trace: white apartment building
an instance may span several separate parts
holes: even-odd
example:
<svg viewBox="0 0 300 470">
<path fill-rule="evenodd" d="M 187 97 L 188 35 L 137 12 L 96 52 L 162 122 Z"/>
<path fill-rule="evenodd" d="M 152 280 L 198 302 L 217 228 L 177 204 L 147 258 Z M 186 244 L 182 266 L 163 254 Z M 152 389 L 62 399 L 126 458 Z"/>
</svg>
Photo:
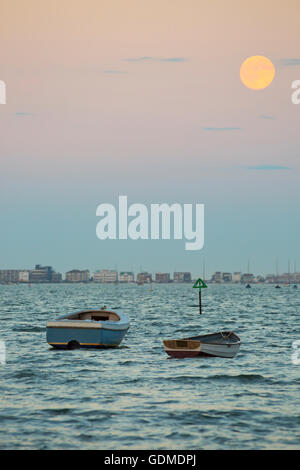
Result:
<svg viewBox="0 0 300 470">
<path fill-rule="evenodd" d="M 19 276 L 21 271 L 19 270 L 0 270 L 0 282 L 4 282 L 5 283 L 9 282 L 16 283 L 20 282 L 20 280 Z"/>
<path fill-rule="evenodd" d="M 117 271 L 112 270 L 108 270 L 102 269 L 104 270 L 94 272 L 93 275 L 93 280 L 94 282 L 105 283 L 114 283 L 118 281 L 118 275 Z"/>
<path fill-rule="evenodd" d="M 119 278 L 119 282 L 122 283 L 133 283 L 134 281 L 134 274 L 131 272 L 120 272 Z"/>
<path fill-rule="evenodd" d="M 234 272 L 232 275 L 232 282 L 235 283 L 240 283 L 241 281 L 241 272 Z"/>
<path fill-rule="evenodd" d="M 28 283 L 29 281 L 29 275 L 30 275 L 29 271 L 19 271 L 18 278 L 19 276 L 19 282 L 21 282 Z"/>
</svg>

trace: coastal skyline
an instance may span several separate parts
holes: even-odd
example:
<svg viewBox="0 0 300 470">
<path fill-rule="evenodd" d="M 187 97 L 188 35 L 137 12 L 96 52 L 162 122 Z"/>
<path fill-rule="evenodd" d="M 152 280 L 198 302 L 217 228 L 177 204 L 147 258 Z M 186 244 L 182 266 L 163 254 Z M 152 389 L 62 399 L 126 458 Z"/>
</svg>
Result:
<svg viewBox="0 0 300 470">
<path fill-rule="evenodd" d="M 191 282 L 197 280 L 199 276 L 208 281 L 241 283 L 256 282 L 300 282 L 300 273 L 297 271 L 296 262 L 292 265 L 289 261 L 287 270 L 280 270 L 279 265 L 277 260 L 275 270 L 267 273 L 268 274 L 255 272 L 250 270 L 250 263 L 248 262 L 247 270 L 232 271 L 215 271 L 207 272 L 205 263 L 197 272 L 175 270 L 171 272 L 167 270 L 149 270 L 145 269 L 141 266 L 137 269 L 127 269 L 119 270 L 117 266 L 113 267 L 97 268 L 91 270 L 87 267 L 78 269 L 74 267 L 66 271 L 63 278 L 63 273 L 49 265 L 45 266 L 38 264 L 33 268 L 10 268 L 4 269 L 0 265 L 0 283 L 15 282 L 25 283 L 30 282 L 53 282 L 57 283 L 64 282 L 87 282 L 92 281 L 108 283 L 123 282 L 128 283 L 138 281 L 139 277 L 147 280 L 144 282 L 157 282 L 157 278 L 161 278 L 166 282 Z"/>
<path fill-rule="evenodd" d="M 7 93 L 6 105 L 0 105 L 1 157 L 0 196 L 1 222 L 1 262 L 4 267 L 30 266 L 33 258 L 52 263 L 64 272 L 72 265 L 75 252 L 78 267 L 104 265 L 126 267 L 143 265 L 148 269 L 197 271 L 204 258 L 210 273 L 225 265 L 229 271 L 244 270 L 250 257 L 255 271 L 266 273 L 274 271 L 274 259 L 278 257 L 282 266 L 299 254 L 299 132 L 300 106 L 291 104 L 292 82 L 300 77 L 298 1 L 289 0 L 283 5 L 268 1 L 263 4 L 257 0 L 246 6 L 233 1 L 213 1 L 204 5 L 194 0 L 168 2 L 164 0 L 158 2 L 89 0 L 85 2 L 61 0 L 42 5 L 36 0 L 23 2 L 3 0 L 0 22 L 0 79 L 6 83 Z M 103 202 L 115 204 L 120 194 L 127 194 L 131 203 L 197 203 L 205 205 L 205 247 L 197 253 L 184 253 L 181 241 L 99 241 L 96 237 L 96 207 Z M 240 78 L 240 67 L 247 58 L 262 54 L 274 64 L 275 78 L 267 88 L 257 91 L 246 88 Z"/>
</svg>

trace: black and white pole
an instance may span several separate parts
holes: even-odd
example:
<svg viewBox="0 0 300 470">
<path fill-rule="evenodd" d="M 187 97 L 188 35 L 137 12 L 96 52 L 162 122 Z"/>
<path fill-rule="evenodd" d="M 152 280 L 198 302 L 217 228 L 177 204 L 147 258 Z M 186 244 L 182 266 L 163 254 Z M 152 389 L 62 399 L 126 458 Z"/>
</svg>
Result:
<svg viewBox="0 0 300 470">
<path fill-rule="evenodd" d="M 199 290 L 199 310 L 200 316 L 202 313 L 202 303 L 201 292 L 202 288 L 207 288 L 207 286 L 204 281 L 200 278 L 195 282 L 193 288 L 198 288 Z"/>
<path fill-rule="evenodd" d="M 202 304 L 201 291 L 201 287 L 199 290 L 199 312 L 201 316 L 202 313 Z"/>
</svg>

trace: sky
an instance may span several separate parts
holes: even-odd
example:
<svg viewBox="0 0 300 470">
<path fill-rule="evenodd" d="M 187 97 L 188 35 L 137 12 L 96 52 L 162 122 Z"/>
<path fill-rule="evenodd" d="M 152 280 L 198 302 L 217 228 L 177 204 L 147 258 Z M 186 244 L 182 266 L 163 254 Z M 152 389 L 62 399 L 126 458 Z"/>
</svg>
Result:
<svg viewBox="0 0 300 470">
<path fill-rule="evenodd" d="M 256 273 L 274 272 L 277 258 L 280 271 L 287 271 L 288 260 L 299 264 L 299 135 L 300 105 L 291 104 L 292 82 L 300 78 L 299 23 L 299 4 L 296 0 L 260 2 L 177 0 L 127 0 L 51 0 L 1 0 L 0 33 L 0 79 L 7 84 L 7 104 L 0 106 L 0 268 L 30 268 L 36 263 L 53 265 L 56 270 L 117 268 L 121 270 L 190 271 L 195 275 L 201 273 L 204 259 L 207 271 L 246 271 L 250 259 L 250 270 Z M 127 195 L 129 203 L 203 203 L 205 207 L 205 244 L 201 252 L 184 251 L 184 241 L 144 241 L 140 240 L 100 241 L 96 236 L 96 208 L 101 203 L 117 204 L 119 195 Z M 239 72 L 244 59 L 254 55 L 264 55 L 272 61 L 276 70 L 274 82 L 264 90 L 252 91 L 242 84 Z"/>
</svg>

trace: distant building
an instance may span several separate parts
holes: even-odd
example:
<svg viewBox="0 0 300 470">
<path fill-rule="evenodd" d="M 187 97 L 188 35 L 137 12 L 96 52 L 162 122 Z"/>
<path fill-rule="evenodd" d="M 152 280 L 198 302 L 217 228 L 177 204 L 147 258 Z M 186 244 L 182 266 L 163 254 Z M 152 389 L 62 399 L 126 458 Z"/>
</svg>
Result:
<svg viewBox="0 0 300 470">
<path fill-rule="evenodd" d="M 103 276 L 103 275 L 100 271 L 96 271 L 92 274 L 92 278 L 93 282 L 102 282 Z"/>
<path fill-rule="evenodd" d="M 155 282 L 160 283 L 169 283 L 170 281 L 170 274 L 168 273 L 156 273 L 155 276 Z"/>
<path fill-rule="evenodd" d="M 94 282 L 105 283 L 116 283 L 118 280 L 118 275 L 117 271 L 112 270 L 108 270 L 102 269 L 104 270 L 94 272 L 93 275 L 93 280 Z"/>
<path fill-rule="evenodd" d="M 222 283 L 223 281 L 223 273 L 221 272 L 215 272 L 212 276 L 211 281 L 217 283 Z"/>
<path fill-rule="evenodd" d="M 137 283 L 151 283 L 152 281 L 152 275 L 147 272 L 142 272 L 137 274 L 137 278 L 136 279 Z"/>
<path fill-rule="evenodd" d="M 78 270 L 74 269 L 66 273 L 66 274 L 65 278 L 66 282 L 74 282 L 72 283 L 81 282 L 88 282 L 90 278 L 90 274 L 89 270 Z"/>
<path fill-rule="evenodd" d="M 47 282 L 51 281 L 53 270 L 51 266 L 46 266 L 36 265 L 34 270 L 30 270 L 30 282 L 36 282 L 38 283 L 43 282 Z"/>
<path fill-rule="evenodd" d="M 0 270 L 0 282 L 2 283 L 6 283 L 10 282 L 15 283 L 19 282 L 19 274 L 20 270 Z"/>
<path fill-rule="evenodd" d="M 30 282 L 38 282 L 36 283 L 43 282 L 47 282 L 48 280 L 47 272 L 43 270 L 36 269 L 31 271 L 30 272 Z"/>
<path fill-rule="evenodd" d="M 19 282 L 24 283 L 22 282 L 27 283 L 29 282 L 30 273 L 27 269 L 25 272 L 25 270 L 23 271 L 19 271 Z"/>
<path fill-rule="evenodd" d="M 232 282 L 235 283 L 240 283 L 241 281 L 241 272 L 234 272 L 232 275 Z"/>
<path fill-rule="evenodd" d="M 58 283 L 62 282 L 62 275 L 63 274 L 59 273 L 54 272 L 53 274 L 52 272 L 52 277 L 51 282 L 54 283 Z"/>
<path fill-rule="evenodd" d="M 222 278 L 223 282 L 227 283 L 230 282 L 231 284 L 232 280 L 232 274 L 228 272 L 224 272 L 222 276 Z"/>
<path fill-rule="evenodd" d="M 122 283 L 133 283 L 134 281 L 134 273 L 132 272 L 120 272 L 119 278 L 119 282 Z"/>
<path fill-rule="evenodd" d="M 173 281 L 177 283 L 190 282 L 191 282 L 191 273 L 189 272 L 174 272 L 173 277 Z"/>
<path fill-rule="evenodd" d="M 273 283 L 275 282 L 275 278 L 274 274 L 267 274 L 265 278 L 265 282 L 268 283 Z"/>
<path fill-rule="evenodd" d="M 244 283 L 250 283 L 254 281 L 254 275 L 249 273 L 245 274 L 242 274 L 241 278 L 241 282 Z"/>
<path fill-rule="evenodd" d="M 292 273 L 285 273 L 276 275 L 274 274 L 270 274 L 266 275 L 265 280 L 266 283 L 287 284 L 296 284 L 300 283 L 300 273 L 296 272 Z"/>
<path fill-rule="evenodd" d="M 300 282 L 300 274 L 295 272 L 293 273 L 284 273 L 276 275 L 269 275 L 266 277 L 266 281 L 278 284 L 296 284 Z"/>
<path fill-rule="evenodd" d="M 36 269 L 30 271 L 28 270 L 0 270 L 0 282 L 7 283 L 18 283 L 39 282 L 49 282 L 52 278 L 53 272 L 51 267 L 41 267 L 40 265 L 36 265 Z"/>
<path fill-rule="evenodd" d="M 290 279 L 291 283 L 297 284 L 295 283 L 300 283 L 300 273 L 296 272 L 290 274 Z"/>
</svg>

